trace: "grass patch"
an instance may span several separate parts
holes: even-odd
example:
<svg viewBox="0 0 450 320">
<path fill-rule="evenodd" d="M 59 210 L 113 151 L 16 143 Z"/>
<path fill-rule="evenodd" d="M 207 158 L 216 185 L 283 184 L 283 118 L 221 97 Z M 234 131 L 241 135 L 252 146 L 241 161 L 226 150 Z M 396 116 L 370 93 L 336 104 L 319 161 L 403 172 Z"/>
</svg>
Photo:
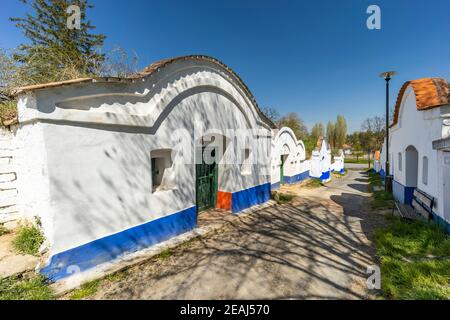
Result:
<svg viewBox="0 0 450 320">
<path fill-rule="evenodd" d="M 343 177 L 348 173 L 347 168 L 346 170 L 345 168 L 343 173 L 337 172 L 336 171 L 332 172 L 333 177 L 338 178 L 338 179 Z"/>
<path fill-rule="evenodd" d="M 394 199 L 392 194 L 383 190 L 385 189 L 377 190 L 383 185 L 382 181 L 382 177 L 378 174 L 368 170 L 367 174 L 368 180 L 373 196 L 372 209 L 382 209 L 393 208 L 394 204 Z"/>
<path fill-rule="evenodd" d="M 9 230 L 5 227 L 2 225 L 0 225 L 0 236 L 7 234 L 11 231 Z"/>
<path fill-rule="evenodd" d="M 24 254 L 37 255 L 39 248 L 42 244 L 45 239 L 42 233 L 39 228 L 33 225 L 26 225 L 28 226 L 23 226 L 19 229 L 17 234 L 13 242 L 14 248 L 20 253 Z"/>
<path fill-rule="evenodd" d="M 285 193 L 279 193 L 279 198 L 277 202 L 280 204 L 288 203 L 292 201 L 296 196 L 295 194 Z"/>
<path fill-rule="evenodd" d="M 362 164 L 367 164 L 367 166 L 369 162 L 368 159 L 364 159 L 362 158 L 358 159 L 354 158 L 345 158 L 345 163 Z"/>
<path fill-rule="evenodd" d="M 49 300 L 54 298 L 54 294 L 53 292 L 46 282 L 45 278 L 41 275 L 34 275 L 30 278 L 26 279 L 27 278 L 12 277 L 0 279 L 0 300 Z"/>
<path fill-rule="evenodd" d="M 80 286 L 80 288 L 75 290 L 71 293 L 69 298 L 72 300 L 78 300 L 83 299 L 92 295 L 96 293 L 100 285 L 100 280 L 95 280 L 84 284 Z"/>
<path fill-rule="evenodd" d="M 277 191 L 273 191 L 271 194 L 271 198 L 277 202 L 279 204 L 283 204 L 291 202 L 296 196 L 295 194 L 287 193 L 282 193 Z"/>
<path fill-rule="evenodd" d="M 14 123 L 17 118 L 17 101 L 13 100 L 15 101 L 8 101 L 1 103 L 0 104 L 0 120 L 1 124 L 8 125 L 8 123 Z"/>
<path fill-rule="evenodd" d="M 394 199 L 391 193 L 383 190 L 379 190 L 381 191 L 373 191 L 373 197 L 372 208 L 375 209 L 384 209 L 393 208 L 394 204 Z"/>
<path fill-rule="evenodd" d="M 167 248 L 157 255 L 156 256 L 155 258 L 158 259 L 165 260 L 169 258 L 173 255 L 173 251 L 169 248 Z"/>
<path fill-rule="evenodd" d="M 324 186 L 323 185 L 319 179 L 310 179 L 302 185 L 304 187 L 308 189 L 312 189 L 322 187 L 320 186 Z"/>
<path fill-rule="evenodd" d="M 418 221 L 408 223 L 395 217 L 390 217 L 388 227 L 375 231 L 376 250 L 381 264 L 382 288 L 384 296 L 390 299 L 450 299 L 450 238 L 436 225 Z"/>
<path fill-rule="evenodd" d="M 122 270 L 124 271 L 119 271 L 115 273 L 109 275 L 105 277 L 106 280 L 112 282 L 116 282 L 124 280 L 128 275 L 128 271 L 126 270 Z"/>
<path fill-rule="evenodd" d="M 369 170 L 365 173 L 367 173 L 369 185 L 373 187 L 374 186 L 381 186 L 383 183 L 381 175 L 372 171 L 373 170 Z"/>
</svg>

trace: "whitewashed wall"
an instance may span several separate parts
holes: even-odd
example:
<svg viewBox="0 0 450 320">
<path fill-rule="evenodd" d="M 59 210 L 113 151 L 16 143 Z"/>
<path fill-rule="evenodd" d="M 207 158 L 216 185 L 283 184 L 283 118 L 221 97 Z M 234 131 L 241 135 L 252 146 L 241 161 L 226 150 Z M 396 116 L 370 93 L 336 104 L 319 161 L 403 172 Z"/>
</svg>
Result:
<svg viewBox="0 0 450 320">
<path fill-rule="evenodd" d="M 443 200 L 442 187 L 443 183 L 441 171 L 443 167 L 442 160 L 439 159 L 438 152 L 432 149 L 432 141 L 443 138 L 442 115 L 450 107 L 440 107 L 422 111 L 417 111 L 415 93 L 410 85 L 406 90 L 400 105 L 398 123 L 391 128 L 390 133 L 390 144 L 391 172 L 394 176 L 394 181 L 400 184 L 404 187 L 411 187 L 406 178 L 406 149 L 410 146 L 414 146 L 418 153 L 418 172 L 417 187 L 421 190 L 437 198 L 434 210 L 438 215 L 443 216 Z M 423 173 L 423 157 L 428 157 L 428 180 L 426 185 L 422 180 Z M 385 149 L 383 149 L 381 160 L 381 165 L 384 170 L 385 153 Z M 394 194 L 399 193 L 395 189 L 394 185 Z"/>
<path fill-rule="evenodd" d="M 344 163 L 345 159 L 344 154 L 342 151 L 341 154 L 337 156 L 334 156 L 333 159 L 334 160 L 332 164 L 331 165 L 331 170 L 335 172 L 342 172 L 344 169 Z"/>
<path fill-rule="evenodd" d="M 284 127 L 273 132 L 273 136 L 271 150 L 272 159 L 271 166 L 271 182 L 273 186 L 277 186 L 280 182 L 281 156 L 285 156 L 285 159 L 283 169 L 284 176 L 289 180 L 290 178 L 294 179 L 303 173 L 307 173 L 310 169 L 310 163 L 306 159 L 306 152 L 303 141 L 297 139 L 294 132 L 289 127 Z"/>
<path fill-rule="evenodd" d="M 0 130 L 0 223 L 8 225 L 20 218 L 17 203 L 17 177 L 16 154 L 17 150 L 15 128 L 10 129 L 1 127 Z"/>
<path fill-rule="evenodd" d="M 212 63 L 189 61 L 180 61 L 168 66 L 161 72 L 133 83 L 91 83 L 41 90 L 19 96 L 19 116 L 24 144 L 29 146 L 23 160 L 33 165 L 23 165 L 31 183 L 23 183 L 24 196 L 22 206 L 26 215 L 37 215 L 41 217 L 45 233 L 51 244 L 50 255 L 55 254 L 112 234 L 171 214 L 195 205 L 195 178 L 194 145 L 202 136 L 213 132 L 229 137 L 231 142 L 228 146 L 219 168 L 219 190 L 234 192 L 270 183 L 270 150 L 271 136 L 270 127 L 260 119 L 253 104 L 225 70 Z M 150 151 L 167 148 L 172 149 L 172 167 L 167 171 L 174 187 L 164 191 L 152 192 Z M 251 153 L 257 163 L 250 166 L 250 170 L 243 175 L 241 165 L 227 162 L 236 152 L 232 136 L 233 130 L 255 129 L 249 137 Z"/>
<path fill-rule="evenodd" d="M 311 160 L 311 170 L 310 175 L 315 178 L 321 178 L 325 182 L 329 181 L 330 179 L 329 173 L 331 169 L 331 151 L 328 147 L 328 143 L 324 139 L 322 143 L 319 150 L 313 150 Z"/>
</svg>

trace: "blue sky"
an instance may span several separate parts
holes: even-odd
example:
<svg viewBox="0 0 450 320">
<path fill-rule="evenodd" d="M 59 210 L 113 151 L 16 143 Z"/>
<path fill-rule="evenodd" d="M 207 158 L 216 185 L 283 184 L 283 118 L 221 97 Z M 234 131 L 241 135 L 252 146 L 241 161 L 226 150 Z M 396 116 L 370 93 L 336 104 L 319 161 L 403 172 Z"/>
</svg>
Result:
<svg viewBox="0 0 450 320">
<path fill-rule="evenodd" d="M 392 104 L 402 83 L 411 79 L 433 76 L 438 76 L 450 79 L 450 0 L 391 0 L 387 1 L 371 0 L 300 1 L 230 0 L 182 0 L 176 1 L 158 0 L 90 0 L 96 7 L 88 12 L 88 16 L 99 32 L 107 35 L 106 48 L 120 46 L 130 52 L 137 52 L 141 68 L 161 58 L 189 54 L 204 54 L 216 57 L 234 69 L 247 84 L 255 96 L 260 106 L 270 106 L 276 108 L 280 113 L 297 112 L 309 127 L 320 120 L 325 126 L 328 120 L 334 120 L 337 113 L 344 115 L 348 122 L 350 131 L 359 130 L 361 123 L 366 117 L 384 114 L 384 81 L 377 76 L 381 71 L 393 69 L 400 73 L 392 82 Z M 0 14 L 0 48 L 13 48 L 24 41 L 23 36 L 7 18 L 11 16 L 23 16 L 26 7 L 18 0 L 2 0 Z M 368 30 L 366 26 L 366 9 L 371 3 L 381 7 L 381 30 Z"/>
</svg>

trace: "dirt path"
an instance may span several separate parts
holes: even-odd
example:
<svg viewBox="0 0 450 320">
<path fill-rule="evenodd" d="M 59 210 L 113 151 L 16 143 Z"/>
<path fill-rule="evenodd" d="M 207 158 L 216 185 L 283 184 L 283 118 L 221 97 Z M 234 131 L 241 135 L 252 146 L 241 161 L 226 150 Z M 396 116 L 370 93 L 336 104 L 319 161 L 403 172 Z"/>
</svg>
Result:
<svg viewBox="0 0 450 320">
<path fill-rule="evenodd" d="M 129 269 L 125 276 L 112 281 L 104 281 L 95 295 L 90 298 L 97 299 L 290 299 L 322 298 L 327 299 L 359 299 L 368 297 L 365 283 L 367 266 L 373 264 L 373 249 L 370 242 L 373 229 L 383 223 L 383 217 L 368 213 L 367 179 L 358 171 L 349 171 L 346 177 L 334 180 L 325 187 L 309 190 L 292 187 L 300 195 L 292 204 L 272 206 L 252 214 L 240 221 L 236 221 L 212 235 L 192 241 L 164 256 Z"/>
</svg>

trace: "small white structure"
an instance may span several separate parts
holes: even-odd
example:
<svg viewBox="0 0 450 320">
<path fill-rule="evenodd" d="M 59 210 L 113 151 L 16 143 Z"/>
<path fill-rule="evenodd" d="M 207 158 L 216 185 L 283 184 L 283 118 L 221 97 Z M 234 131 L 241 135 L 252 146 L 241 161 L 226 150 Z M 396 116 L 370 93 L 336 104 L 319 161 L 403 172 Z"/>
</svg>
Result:
<svg viewBox="0 0 450 320">
<path fill-rule="evenodd" d="M 379 159 L 378 164 L 375 171 L 381 175 L 383 177 L 385 177 L 386 173 L 385 167 L 386 161 L 386 139 L 384 139 L 384 141 L 382 145 L 381 150 L 379 154 Z M 390 166 L 392 169 L 392 165 L 393 165 L 391 162 Z M 390 140 L 391 142 L 391 138 L 390 136 Z M 377 160 L 375 159 L 374 159 L 375 161 Z"/>
<path fill-rule="evenodd" d="M 198 213 L 209 208 L 221 208 L 234 213 L 269 200 L 271 183 L 270 176 L 272 130 L 276 127 L 261 112 L 248 88 L 231 69 L 216 59 L 204 56 L 187 56 L 163 60 L 151 65 L 139 73 L 127 78 L 86 78 L 21 88 L 18 92 L 19 133 L 23 147 L 17 174 L 18 203 L 19 211 L 23 216 L 39 216 L 49 245 L 50 258 L 47 266 L 40 271 L 54 281 L 69 276 L 75 266 L 80 272 L 129 252 L 139 250 L 190 230 L 196 226 Z"/>
<path fill-rule="evenodd" d="M 314 178 L 318 178 L 323 182 L 327 182 L 331 180 L 331 149 L 327 141 L 322 137 L 317 140 L 316 148 L 312 151 L 311 163 L 310 176 Z"/>
<path fill-rule="evenodd" d="M 380 163 L 381 155 L 379 150 L 377 150 L 374 155 L 373 162 L 373 169 L 376 173 L 380 173 L 381 169 L 382 171 L 381 161 Z"/>
<path fill-rule="evenodd" d="M 278 189 L 283 184 L 291 184 L 299 182 L 309 177 L 310 161 L 306 160 L 306 154 L 305 147 L 302 141 L 297 139 L 293 131 L 290 128 L 285 127 L 273 131 L 272 148 L 272 160 L 271 177 L 272 189 Z"/>
<path fill-rule="evenodd" d="M 394 197 L 403 203 L 411 204 L 413 192 L 416 187 L 436 199 L 433 208 L 433 217 L 439 224 L 443 225 L 450 231 L 449 223 L 450 219 L 450 105 L 448 81 L 440 78 L 426 78 L 407 82 L 402 86 L 397 99 L 393 122 L 391 126 L 389 154 L 390 164 L 390 172 L 393 176 L 393 189 Z M 383 148 L 381 160 L 382 169 L 384 169 L 384 162 L 385 152 Z"/>
<path fill-rule="evenodd" d="M 344 174 L 345 170 L 344 166 L 345 158 L 343 150 L 339 150 L 339 155 L 333 157 L 334 161 L 331 166 L 331 172 L 337 172 L 341 174 Z"/>
</svg>

